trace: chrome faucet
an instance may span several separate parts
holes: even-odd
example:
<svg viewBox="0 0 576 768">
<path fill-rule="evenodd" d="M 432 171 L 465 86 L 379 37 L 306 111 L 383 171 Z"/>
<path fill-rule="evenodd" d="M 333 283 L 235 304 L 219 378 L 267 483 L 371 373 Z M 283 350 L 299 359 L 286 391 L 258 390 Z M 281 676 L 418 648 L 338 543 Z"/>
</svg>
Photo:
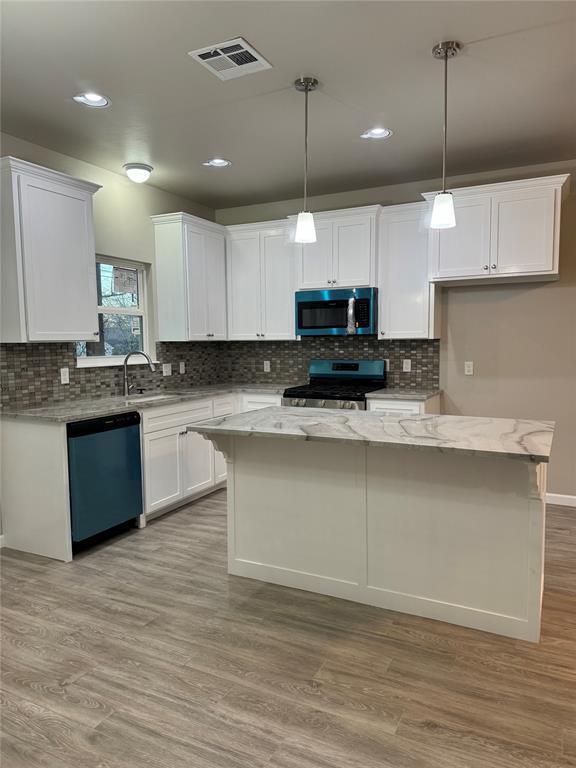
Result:
<svg viewBox="0 0 576 768">
<path fill-rule="evenodd" d="M 128 383 L 128 361 L 131 356 L 136 355 L 140 355 L 146 358 L 150 369 L 153 373 L 155 370 L 155 366 L 148 354 L 142 351 L 132 351 L 127 354 L 124 359 L 123 365 L 124 371 L 124 397 L 127 397 L 134 385 Z"/>
</svg>

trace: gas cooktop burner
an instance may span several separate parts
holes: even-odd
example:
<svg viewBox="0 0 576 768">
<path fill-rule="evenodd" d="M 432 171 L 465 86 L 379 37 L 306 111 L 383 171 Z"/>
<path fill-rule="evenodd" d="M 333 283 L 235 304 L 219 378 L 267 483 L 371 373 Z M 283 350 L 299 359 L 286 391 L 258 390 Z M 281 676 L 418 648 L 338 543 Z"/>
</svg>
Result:
<svg viewBox="0 0 576 768">
<path fill-rule="evenodd" d="M 285 389 L 283 396 L 283 405 L 298 407 L 315 407 L 357 409 L 366 409 L 366 394 L 385 387 L 384 361 L 340 360 L 312 360 L 309 365 L 310 384 Z"/>
</svg>

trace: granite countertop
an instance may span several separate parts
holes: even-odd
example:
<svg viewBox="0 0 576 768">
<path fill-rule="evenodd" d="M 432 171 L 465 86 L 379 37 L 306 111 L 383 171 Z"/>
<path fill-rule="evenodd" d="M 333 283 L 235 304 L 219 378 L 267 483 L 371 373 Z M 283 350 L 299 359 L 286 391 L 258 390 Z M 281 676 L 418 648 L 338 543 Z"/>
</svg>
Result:
<svg viewBox="0 0 576 768">
<path fill-rule="evenodd" d="M 210 385 L 174 391 L 157 391 L 139 395 L 121 396 L 65 401 L 41 407 L 29 408 L 20 408 L 4 407 L 0 412 L 1 418 L 12 418 L 61 422 L 66 423 L 122 413 L 175 404 L 181 402 L 229 394 L 252 393 L 281 395 L 288 386 L 294 386 L 294 382 L 290 384 L 246 384 Z M 146 398 L 158 398 L 146 401 Z"/>
<path fill-rule="evenodd" d="M 419 401 L 426 401 L 431 398 L 441 394 L 441 389 L 431 390 L 421 390 L 384 388 L 378 390 L 372 391 L 366 394 L 367 399 L 385 399 L 396 400 Z"/>
<path fill-rule="evenodd" d="M 554 429 L 554 422 L 480 417 L 444 416 L 433 415 L 406 417 L 382 416 L 375 412 L 354 411 L 346 414 L 333 410 L 278 407 L 269 407 L 261 410 L 217 418 L 191 425 L 190 430 L 215 438 L 219 435 L 269 437 L 331 442 L 354 442 L 369 446 L 393 445 L 444 452 L 461 452 L 477 455 L 497 455 L 529 461 L 548 462 Z"/>
</svg>

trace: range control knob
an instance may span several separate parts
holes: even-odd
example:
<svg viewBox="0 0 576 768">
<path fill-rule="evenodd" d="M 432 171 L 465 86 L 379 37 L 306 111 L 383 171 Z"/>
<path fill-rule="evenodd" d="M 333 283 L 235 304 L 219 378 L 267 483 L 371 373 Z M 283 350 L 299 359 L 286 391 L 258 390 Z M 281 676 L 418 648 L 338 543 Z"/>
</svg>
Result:
<svg viewBox="0 0 576 768">
<path fill-rule="evenodd" d="M 299 402 L 298 399 L 292 399 L 291 404 L 291 405 L 295 407 L 298 406 Z"/>
<path fill-rule="evenodd" d="M 301 407 L 304 407 L 306 405 L 306 401 L 305 399 L 301 399 L 298 401 L 298 405 Z"/>
<path fill-rule="evenodd" d="M 325 407 L 326 400 L 320 400 L 318 404 L 318 407 L 322 407 L 321 408 Z"/>
</svg>

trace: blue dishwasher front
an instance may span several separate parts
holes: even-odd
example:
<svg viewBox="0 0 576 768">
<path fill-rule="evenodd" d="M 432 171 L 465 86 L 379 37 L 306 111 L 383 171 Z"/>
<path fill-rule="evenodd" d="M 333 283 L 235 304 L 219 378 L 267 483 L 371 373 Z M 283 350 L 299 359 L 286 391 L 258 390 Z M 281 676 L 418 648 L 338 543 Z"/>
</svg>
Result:
<svg viewBox="0 0 576 768">
<path fill-rule="evenodd" d="M 73 542 L 79 542 L 142 515 L 142 485 L 140 435 L 140 416 L 135 411 L 107 417 L 71 423 L 67 425 L 69 481 L 72 535 Z"/>
</svg>

